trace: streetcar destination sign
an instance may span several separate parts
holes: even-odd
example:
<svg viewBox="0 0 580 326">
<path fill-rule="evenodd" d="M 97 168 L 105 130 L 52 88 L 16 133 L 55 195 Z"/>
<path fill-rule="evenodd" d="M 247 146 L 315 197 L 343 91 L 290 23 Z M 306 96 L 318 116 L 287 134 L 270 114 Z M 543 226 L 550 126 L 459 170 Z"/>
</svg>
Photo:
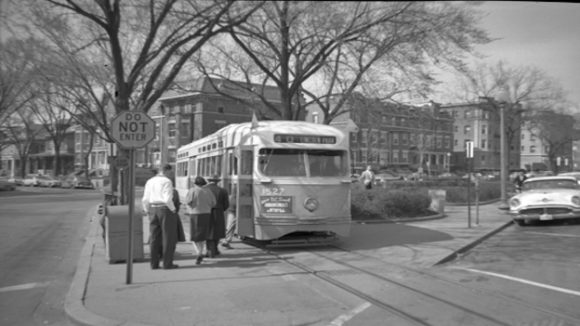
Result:
<svg viewBox="0 0 580 326">
<path fill-rule="evenodd" d="M 112 137 L 121 147 L 128 148 L 138 148 L 144 146 L 154 139 L 155 135 L 155 121 L 149 117 L 146 113 L 138 111 L 125 111 L 116 116 L 112 121 Z"/>
</svg>

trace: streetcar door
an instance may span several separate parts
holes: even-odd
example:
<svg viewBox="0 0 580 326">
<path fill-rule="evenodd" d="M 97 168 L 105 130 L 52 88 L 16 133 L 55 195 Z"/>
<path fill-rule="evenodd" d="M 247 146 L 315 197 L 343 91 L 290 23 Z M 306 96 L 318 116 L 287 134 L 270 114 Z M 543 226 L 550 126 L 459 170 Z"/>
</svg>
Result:
<svg viewBox="0 0 580 326">
<path fill-rule="evenodd" d="M 238 218 L 237 221 L 237 234 L 242 237 L 255 237 L 254 218 L 253 187 L 253 159 L 254 155 L 252 146 L 239 146 L 237 153 L 238 173 L 237 197 L 236 214 Z"/>
</svg>

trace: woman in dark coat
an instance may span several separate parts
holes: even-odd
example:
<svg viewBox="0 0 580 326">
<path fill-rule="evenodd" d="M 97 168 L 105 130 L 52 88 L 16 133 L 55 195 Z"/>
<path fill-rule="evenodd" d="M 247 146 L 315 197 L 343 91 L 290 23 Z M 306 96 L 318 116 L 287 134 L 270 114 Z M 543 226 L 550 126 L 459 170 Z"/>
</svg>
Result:
<svg viewBox="0 0 580 326">
<path fill-rule="evenodd" d="M 216 203 L 212 210 L 212 218 L 210 219 L 209 232 L 207 242 L 208 257 L 212 258 L 219 255 L 218 244 L 220 239 L 225 238 L 225 212 L 229 207 L 229 196 L 227 190 L 217 185 L 220 180 L 219 176 L 215 175 L 207 180 L 210 182 L 205 187 L 211 191 L 216 199 Z"/>
<path fill-rule="evenodd" d="M 188 214 L 190 217 L 190 236 L 197 254 L 196 264 L 200 264 L 203 259 L 203 253 L 209 233 L 209 225 L 211 217 L 211 209 L 215 206 L 216 200 L 213 194 L 209 189 L 205 188 L 206 182 L 203 177 L 197 176 L 194 181 L 194 186 L 190 188 L 186 197 L 186 202 L 188 209 Z"/>
</svg>

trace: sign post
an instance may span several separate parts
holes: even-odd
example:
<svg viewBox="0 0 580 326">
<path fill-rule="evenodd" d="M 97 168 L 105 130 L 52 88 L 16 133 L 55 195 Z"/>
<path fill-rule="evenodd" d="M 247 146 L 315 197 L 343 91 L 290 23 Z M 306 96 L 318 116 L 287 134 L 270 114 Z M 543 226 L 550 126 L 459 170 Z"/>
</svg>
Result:
<svg viewBox="0 0 580 326">
<path fill-rule="evenodd" d="M 474 142 L 472 141 L 466 141 L 466 160 L 468 176 L 467 183 L 467 195 L 468 217 L 468 228 L 471 228 L 471 197 L 470 199 L 471 193 L 471 163 L 473 159 L 474 153 Z"/>
<path fill-rule="evenodd" d="M 128 238 L 126 284 L 132 284 L 133 239 L 134 225 L 134 208 L 135 200 L 134 196 L 135 180 L 135 158 L 134 149 L 142 147 L 149 143 L 155 136 L 155 121 L 150 118 L 146 113 L 138 111 L 124 111 L 117 115 L 112 121 L 111 125 L 112 137 L 122 148 L 129 149 L 129 162 L 128 166 L 129 178 L 129 203 L 128 207 L 129 213 Z"/>
</svg>

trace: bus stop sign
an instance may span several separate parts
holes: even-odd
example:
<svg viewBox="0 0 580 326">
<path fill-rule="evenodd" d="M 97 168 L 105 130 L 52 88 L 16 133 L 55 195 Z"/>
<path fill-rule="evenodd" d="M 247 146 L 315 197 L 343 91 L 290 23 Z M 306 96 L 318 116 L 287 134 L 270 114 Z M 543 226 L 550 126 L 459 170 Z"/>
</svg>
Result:
<svg viewBox="0 0 580 326">
<path fill-rule="evenodd" d="M 122 148 L 136 148 L 143 147 L 155 138 L 155 121 L 149 117 L 146 113 L 138 111 L 125 111 L 117 115 L 112 121 L 112 137 Z"/>
</svg>

